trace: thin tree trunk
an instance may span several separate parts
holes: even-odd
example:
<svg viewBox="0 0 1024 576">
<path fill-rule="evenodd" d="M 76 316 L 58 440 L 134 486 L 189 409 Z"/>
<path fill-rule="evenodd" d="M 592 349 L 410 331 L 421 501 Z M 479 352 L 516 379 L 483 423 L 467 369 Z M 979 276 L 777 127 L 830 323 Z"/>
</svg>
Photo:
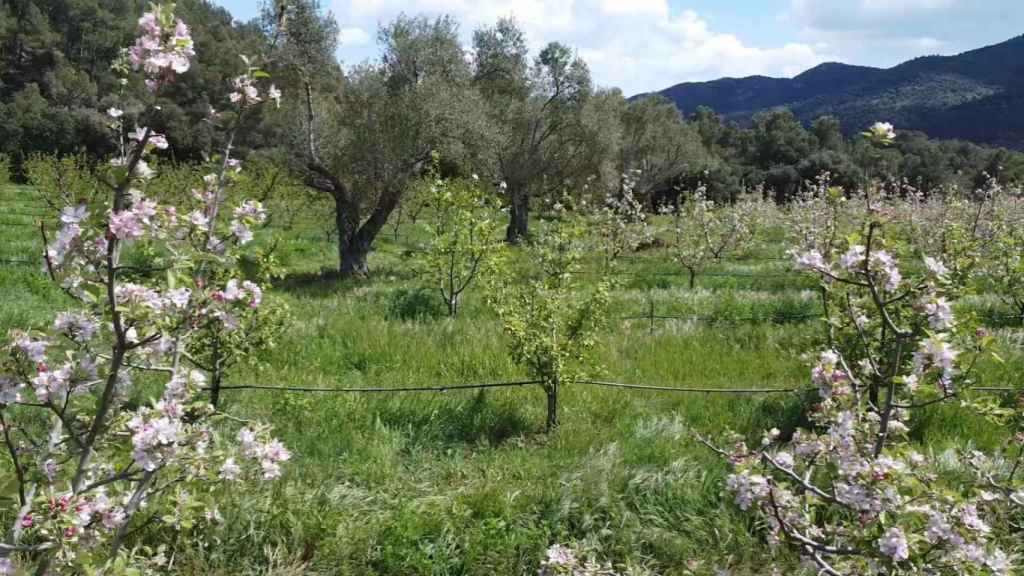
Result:
<svg viewBox="0 0 1024 576">
<path fill-rule="evenodd" d="M 214 337 L 212 345 L 212 361 L 211 388 L 211 404 L 215 409 L 219 407 L 220 396 L 221 392 L 222 372 L 219 337 Z"/>
<path fill-rule="evenodd" d="M 549 384 L 545 388 L 547 396 L 547 411 L 546 432 L 551 433 L 558 425 L 558 381 Z"/>
<path fill-rule="evenodd" d="M 869 400 L 872 406 L 877 407 L 879 406 L 880 396 L 880 390 L 878 382 L 872 381 L 869 386 Z"/>
<path fill-rule="evenodd" d="M 310 81 L 307 79 L 303 81 L 305 97 L 307 132 L 307 152 L 310 158 L 315 162 L 320 162 L 316 150 L 316 144 L 314 128 L 315 122 L 315 117 L 313 107 L 312 85 Z"/>
<path fill-rule="evenodd" d="M 404 205 L 400 203 L 397 209 L 393 231 L 394 242 L 398 243 L 400 239 L 400 228 L 404 211 Z"/>
</svg>

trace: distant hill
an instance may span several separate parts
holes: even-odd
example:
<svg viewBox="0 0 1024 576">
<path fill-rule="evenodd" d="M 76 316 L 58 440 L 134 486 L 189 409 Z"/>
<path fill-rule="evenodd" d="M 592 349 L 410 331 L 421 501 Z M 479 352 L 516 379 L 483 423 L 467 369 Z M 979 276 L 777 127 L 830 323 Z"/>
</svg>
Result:
<svg viewBox="0 0 1024 576">
<path fill-rule="evenodd" d="M 829 63 L 819 65 L 791 79 L 763 77 L 728 78 L 707 82 L 677 84 L 658 93 L 674 102 L 687 115 L 700 106 L 710 107 L 723 116 L 743 122 L 759 112 L 779 107 L 788 107 L 801 120 L 808 123 L 823 115 L 837 116 L 847 133 L 859 131 L 875 121 L 888 121 L 903 129 L 919 130 L 935 138 L 958 138 L 996 146 L 1024 149 L 1024 35 L 1005 42 L 949 57 L 933 56 L 917 58 L 888 69 Z"/>
</svg>

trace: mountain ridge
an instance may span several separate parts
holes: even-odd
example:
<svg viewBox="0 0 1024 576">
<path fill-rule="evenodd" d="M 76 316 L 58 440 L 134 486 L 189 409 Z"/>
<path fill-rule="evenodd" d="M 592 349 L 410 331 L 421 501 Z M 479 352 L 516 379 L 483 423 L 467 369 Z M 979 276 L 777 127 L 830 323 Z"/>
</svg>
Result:
<svg viewBox="0 0 1024 576">
<path fill-rule="evenodd" d="M 948 56 L 931 55 L 915 58 L 888 68 L 880 68 L 835 62 L 822 63 L 791 78 L 753 76 L 677 84 L 657 92 L 639 95 L 634 98 L 659 94 L 671 100 L 685 114 L 693 113 L 698 107 L 705 106 L 731 120 L 746 124 L 757 113 L 779 108 L 789 108 L 799 120 L 808 124 L 817 117 L 831 115 L 839 119 L 846 133 L 853 133 L 878 120 L 893 122 L 900 129 L 922 131 L 931 137 L 962 139 L 995 146 L 1024 149 L 1024 79 L 1024 34 L 1003 42 Z"/>
</svg>

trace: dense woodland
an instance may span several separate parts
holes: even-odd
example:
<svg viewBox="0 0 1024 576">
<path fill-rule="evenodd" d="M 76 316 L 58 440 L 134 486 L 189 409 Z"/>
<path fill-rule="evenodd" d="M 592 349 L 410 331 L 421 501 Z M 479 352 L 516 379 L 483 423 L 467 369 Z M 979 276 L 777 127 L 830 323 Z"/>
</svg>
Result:
<svg viewBox="0 0 1024 576">
<path fill-rule="evenodd" d="M 342 65 L 335 59 L 339 27 L 319 0 L 294 1 L 285 12 L 280 2 L 264 2 L 260 20 L 237 24 L 226 11 L 203 0 L 185 0 L 177 11 L 193 25 L 198 62 L 165 97 L 159 114 L 145 122 L 166 134 L 171 144 L 163 158 L 170 163 L 200 162 L 221 144 L 207 119 L 211 109 L 223 106 L 232 87 L 226 82 L 244 66 L 235 54 L 246 54 L 263 64 L 286 95 L 280 112 L 248 116 L 247 137 L 235 145 L 239 155 L 269 159 L 333 205 L 343 274 L 366 273 L 366 256 L 382 228 L 408 197 L 411 183 L 423 174 L 433 153 L 440 156 L 446 175 L 479 175 L 509 209 L 507 237 L 512 242 L 527 234 L 531 212 L 566 193 L 602 198 L 620 188 L 623 173 L 636 174 L 634 194 L 652 209 L 683 191 L 705 186 L 709 199 L 729 199 L 759 187 L 778 200 L 789 200 L 802 184 L 828 171 L 833 182 L 852 190 L 873 177 L 929 193 L 955 188 L 972 189 L 993 177 L 1004 183 L 1024 180 L 1024 155 L 958 141 L 934 141 L 919 133 L 901 131 L 895 146 L 879 152 L 832 117 L 820 117 L 805 125 L 786 109 L 762 112 L 745 128 L 702 107 L 685 118 L 671 101 L 653 96 L 628 99 L 617 89 L 596 86 L 586 63 L 568 46 L 555 42 L 530 55 L 523 33 L 512 19 L 473 31 L 468 46 L 456 20 L 403 15 L 379 30 L 380 60 Z M 131 37 L 144 2 L 128 0 L 6 0 L 0 9 L 0 152 L 11 158 L 16 174 L 27 159 L 37 152 L 102 158 L 114 149 L 102 117 L 115 95 L 130 98 L 133 87 L 119 87 L 110 66 Z M 141 106 L 126 112 L 137 121 Z"/>
</svg>

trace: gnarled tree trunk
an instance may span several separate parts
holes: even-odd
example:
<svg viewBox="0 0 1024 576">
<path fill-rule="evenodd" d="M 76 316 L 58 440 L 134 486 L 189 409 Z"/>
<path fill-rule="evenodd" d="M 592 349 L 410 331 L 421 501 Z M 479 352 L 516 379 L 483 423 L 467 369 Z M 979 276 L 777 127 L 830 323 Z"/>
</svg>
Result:
<svg viewBox="0 0 1024 576">
<path fill-rule="evenodd" d="M 343 278 L 364 277 L 369 273 L 367 258 L 372 248 L 373 243 L 398 205 L 401 197 L 401 190 L 387 190 L 382 193 L 368 218 L 363 222 L 362 206 L 358 199 L 349 194 L 347 187 L 342 187 L 343 193 L 333 194 L 335 202 L 335 218 L 338 231 L 339 272 Z"/>
</svg>

